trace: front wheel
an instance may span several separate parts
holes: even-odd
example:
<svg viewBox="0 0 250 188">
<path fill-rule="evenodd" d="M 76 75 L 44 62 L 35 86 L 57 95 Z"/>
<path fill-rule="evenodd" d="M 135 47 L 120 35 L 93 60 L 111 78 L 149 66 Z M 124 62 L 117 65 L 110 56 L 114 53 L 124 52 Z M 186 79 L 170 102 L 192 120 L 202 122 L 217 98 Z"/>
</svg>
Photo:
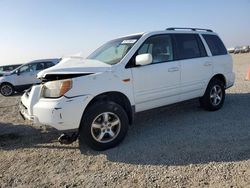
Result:
<svg viewBox="0 0 250 188">
<path fill-rule="evenodd" d="M 113 102 L 97 102 L 88 108 L 81 121 L 80 130 L 80 145 L 83 141 L 90 147 L 95 150 L 105 150 L 116 146 L 123 140 L 126 135 L 128 128 L 128 117 L 124 109 L 119 105 Z"/>
<path fill-rule="evenodd" d="M 214 111 L 218 110 L 223 106 L 225 98 L 225 88 L 223 82 L 217 79 L 214 79 L 209 82 L 211 83 L 209 83 L 205 93 L 204 96 L 199 99 L 201 106 L 205 109 L 209 111 Z"/>
<path fill-rule="evenodd" d="M 8 83 L 3 83 L 0 88 L 0 93 L 4 96 L 10 96 L 14 93 L 14 89 L 12 85 Z"/>
</svg>

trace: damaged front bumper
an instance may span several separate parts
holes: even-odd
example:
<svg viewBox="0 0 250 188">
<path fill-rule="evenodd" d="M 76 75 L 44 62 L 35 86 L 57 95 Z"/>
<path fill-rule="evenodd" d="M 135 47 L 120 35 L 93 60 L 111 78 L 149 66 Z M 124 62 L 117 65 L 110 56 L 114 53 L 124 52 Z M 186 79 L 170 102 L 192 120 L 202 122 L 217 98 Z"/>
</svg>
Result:
<svg viewBox="0 0 250 188">
<path fill-rule="evenodd" d="M 64 96 L 56 99 L 44 98 L 40 97 L 41 90 L 41 86 L 40 85 L 36 86 L 33 86 L 29 94 L 25 93 L 21 98 L 21 102 L 19 106 L 20 110 L 20 113 L 24 118 L 34 122 L 35 124 L 44 125 L 48 125 L 53 127 L 59 130 L 68 130 L 75 129 L 79 128 L 80 123 L 84 110 L 89 102 L 91 97 L 88 95 L 79 96 L 68 98 Z"/>
</svg>

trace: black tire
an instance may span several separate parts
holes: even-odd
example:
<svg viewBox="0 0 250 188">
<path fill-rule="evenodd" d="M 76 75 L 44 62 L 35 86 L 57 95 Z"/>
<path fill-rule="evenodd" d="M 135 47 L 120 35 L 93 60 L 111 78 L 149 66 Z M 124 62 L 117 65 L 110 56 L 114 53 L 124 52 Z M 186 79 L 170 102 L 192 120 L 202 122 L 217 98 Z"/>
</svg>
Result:
<svg viewBox="0 0 250 188">
<path fill-rule="evenodd" d="M 8 97 L 6 96 L 10 96 L 13 95 L 14 91 L 14 88 L 11 84 L 7 83 L 3 83 L 0 87 L 0 92 L 2 95 Z"/>
<path fill-rule="evenodd" d="M 80 142 L 80 146 L 83 142 L 85 143 L 90 147 L 95 150 L 102 151 L 116 146 L 123 140 L 127 133 L 128 129 L 128 123 L 129 125 L 128 117 L 124 109 L 119 105 L 113 102 L 108 101 L 106 102 L 97 102 L 92 105 L 87 109 L 82 118 L 79 133 L 80 133 L 79 140 Z M 97 126 L 103 125 L 102 126 L 107 126 L 107 122 L 111 123 L 109 125 L 110 127 L 113 120 L 113 123 L 115 119 L 116 120 L 120 122 L 119 127 L 120 127 L 118 130 L 118 125 L 117 123 L 116 131 L 112 130 L 113 128 L 109 129 L 110 130 L 114 133 L 115 133 L 116 137 L 112 138 L 110 134 L 108 133 L 104 133 L 103 140 L 99 142 L 96 137 L 102 137 L 100 136 L 102 132 L 102 131 L 107 131 L 109 127 L 106 127 L 102 128 L 102 129 L 96 128 L 92 128 L 95 126 L 93 126 L 94 122 L 101 121 L 95 124 L 99 125 Z M 108 119 L 112 118 L 111 119 L 111 120 L 106 121 L 106 125 L 104 120 L 105 116 L 104 114 L 108 114 Z M 107 141 L 109 137 L 114 140 Z M 107 137 L 107 140 L 105 141 L 105 137 Z M 100 142 L 105 142 L 106 143 L 102 143 Z M 107 130 L 101 130 L 105 129 Z"/>
<path fill-rule="evenodd" d="M 214 111 L 219 110 L 223 106 L 225 98 L 225 88 L 224 84 L 221 80 L 217 79 L 212 79 L 209 83 L 205 93 L 203 96 L 204 97 L 199 98 L 200 105 L 206 110 L 210 111 Z M 217 94 L 213 95 L 213 94 L 215 90 L 221 91 L 221 93 L 218 92 L 218 96 L 222 99 L 219 101 L 219 98 L 215 99 L 216 98 L 215 95 Z M 210 96 L 214 96 L 213 98 Z M 217 100 L 217 104 L 216 102 Z M 215 89 L 216 88 L 218 89 Z"/>
</svg>

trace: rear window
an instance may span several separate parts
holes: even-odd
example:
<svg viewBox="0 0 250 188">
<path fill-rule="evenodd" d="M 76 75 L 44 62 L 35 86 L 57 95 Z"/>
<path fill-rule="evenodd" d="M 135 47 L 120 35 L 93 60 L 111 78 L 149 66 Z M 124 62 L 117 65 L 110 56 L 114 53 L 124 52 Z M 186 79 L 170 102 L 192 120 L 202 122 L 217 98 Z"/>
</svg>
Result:
<svg viewBox="0 0 250 188">
<path fill-rule="evenodd" d="M 226 55 L 228 53 L 223 43 L 219 37 L 215 35 L 210 35 L 204 34 L 202 35 L 208 45 L 211 52 L 213 56 L 222 55 Z"/>
<path fill-rule="evenodd" d="M 200 38 L 197 34 L 175 34 L 174 36 L 175 38 L 177 50 L 176 59 L 181 60 L 179 59 L 183 59 L 196 58 L 203 57 L 207 56 L 205 49 Z"/>
</svg>

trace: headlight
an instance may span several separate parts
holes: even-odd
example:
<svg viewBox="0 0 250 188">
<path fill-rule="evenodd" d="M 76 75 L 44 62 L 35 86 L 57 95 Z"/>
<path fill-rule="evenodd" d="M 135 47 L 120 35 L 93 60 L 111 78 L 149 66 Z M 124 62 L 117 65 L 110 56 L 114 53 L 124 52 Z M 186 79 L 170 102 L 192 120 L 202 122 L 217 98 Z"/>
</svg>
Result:
<svg viewBox="0 0 250 188">
<path fill-rule="evenodd" d="M 51 81 L 44 84 L 43 87 L 42 96 L 46 98 L 57 98 L 62 96 L 72 88 L 73 83 L 74 82 L 70 79 L 66 80 L 52 81 Z"/>
</svg>

